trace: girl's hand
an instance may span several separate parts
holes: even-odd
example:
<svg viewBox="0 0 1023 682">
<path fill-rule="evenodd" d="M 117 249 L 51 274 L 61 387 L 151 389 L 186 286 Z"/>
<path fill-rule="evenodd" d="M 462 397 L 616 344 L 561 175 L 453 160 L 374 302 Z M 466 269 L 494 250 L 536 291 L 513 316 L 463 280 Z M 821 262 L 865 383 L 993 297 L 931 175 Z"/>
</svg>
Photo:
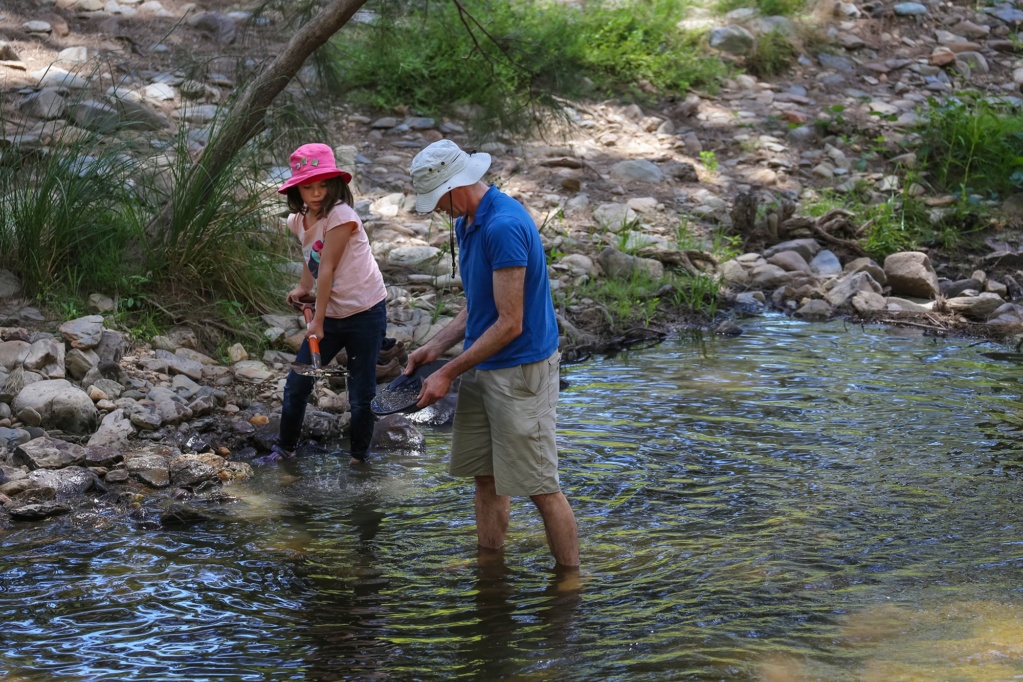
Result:
<svg viewBox="0 0 1023 682">
<path fill-rule="evenodd" d="M 315 336 L 318 340 L 322 341 L 324 332 L 322 321 L 318 322 L 314 319 L 309 325 L 305 337 Z"/>
<path fill-rule="evenodd" d="M 286 304 L 293 308 L 300 311 L 307 307 L 311 307 L 315 299 L 311 295 L 309 290 L 299 286 L 290 291 L 286 297 Z"/>
</svg>

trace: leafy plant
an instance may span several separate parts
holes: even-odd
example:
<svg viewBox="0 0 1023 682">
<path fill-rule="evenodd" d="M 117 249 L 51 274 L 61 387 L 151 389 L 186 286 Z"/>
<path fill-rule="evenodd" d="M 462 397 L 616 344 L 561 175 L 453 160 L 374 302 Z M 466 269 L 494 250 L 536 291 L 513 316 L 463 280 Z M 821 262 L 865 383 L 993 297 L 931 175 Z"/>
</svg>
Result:
<svg viewBox="0 0 1023 682">
<path fill-rule="evenodd" d="M 704 150 L 699 153 L 699 159 L 706 169 L 712 173 L 717 171 L 719 165 L 714 151 Z"/>
<path fill-rule="evenodd" d="M 923 203 L 904 193 L 892 193 L 885 201 L 871 203 L 855 193 L 845 194 L 825 193 L 816 201 L 806 207 L 807 216 L 818 217 L 836 208 L 843 208 L 854 214 L 857 220 L 865 225 L 864 235 L 859 239 L 862 246 L 874 259 L 880 259 L 892 253 L 914 249 L 933 232 Z"/>
</svg>

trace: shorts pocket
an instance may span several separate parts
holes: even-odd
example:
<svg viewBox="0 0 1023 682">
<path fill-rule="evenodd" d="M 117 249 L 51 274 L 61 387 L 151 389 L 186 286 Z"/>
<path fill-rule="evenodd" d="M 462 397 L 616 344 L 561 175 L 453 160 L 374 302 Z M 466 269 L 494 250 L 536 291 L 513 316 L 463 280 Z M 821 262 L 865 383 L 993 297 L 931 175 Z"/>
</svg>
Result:
<svg viewBox="0 0 1023 682">
<path fill-rule="evenodd" d="M 560 363 L 561 353 L 557 352 L 547 359 L 543 364 L 546 371 L 547 379 L 548 408 L 555 408 L 559 396 L 560 380 Z"/>
<path fill-rule="evenodd" d="M 535 396 L 539 395 L 544 386 L 544 382 L 547 376 L 547 368 L 546 363 L 541 361 L 522 365 L 519 366 L 523 387 L 529 394 Z"/>
</svg>

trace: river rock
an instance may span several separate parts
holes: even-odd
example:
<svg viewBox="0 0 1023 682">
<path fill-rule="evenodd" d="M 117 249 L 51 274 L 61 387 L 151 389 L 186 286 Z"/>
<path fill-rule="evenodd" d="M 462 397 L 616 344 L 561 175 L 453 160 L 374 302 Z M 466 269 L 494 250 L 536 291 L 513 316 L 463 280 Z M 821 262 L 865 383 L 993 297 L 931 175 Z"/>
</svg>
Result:
<svg viewBox="0 0 1023 682">
<path fill-rule="evenodd" d="M 170 474 L 171 484 L 186 488 L 193 488 L 202 483 L 216 479 L 219 470 L 198 455 L 184 454 L 171 459 L 168 468 Z"/>
<path fill-rule="evenodd" d="M 630 159 L 614 164 L 611 168 L 611 176 L 619 180 L 629 182 L 634 182 L 659 183 L 665 178 L 660 168 L 653 162 L 643 159 Z"/>
<path fill-rule="evenodd" d="M 124 409 L 116 409 L 105 416 L 96 432 L 90 438 L 87 445 L 92 446 L 119 448 L 127 444 L 129 438 L 135 434 L 136 428 L 128 412 Z"/>
<path fill-rule="evenodd" d="M 109 385 L 102 383 L 101 380 L 106 380 L 122 387 L 128 386 L 131 382 L 127 373 L 118 362 L 106 359 L 101 359 L 97 365 L 88 371 L 85 377 L 81 380 L 80 385 L 84 388 L 98 384 L 102 390 L 110 396 L 115 395 L 111 391 Z"/>
<path fill-rule="evenodd" d="M 830 304 L 838 308 L 848 305 L 852 299 L 862 292 L 871 292 L 880 296 L 883 292 L 883 288 L 872 278 L 868 272 L 860 271 L 842 277 L 839 281 L 827 294 L 827 299 Z"/>
<path fill-rule="evenodd" d="M 160 515 L 160 525 L 164 527 L 181 527 L 194 525 L 213 520 L 215 517 L 203 510 L 178 502 L 170 504 Z"/>
<path fill-rule="evenodd" d="M 833 316 L 834 312 L 831 306 L 825 301 L 818 299 L 812 299 L 806 303 L 794 312 L 793 316 L 797 318 L 809 321 L 825 321 L 829 319 Z"/>
<path fill-rule="evenodd" d="M 24 466 L 31 470 L 42 469 L 58 469 L 69 466 L 82 464 L 86 459 L 86 450 L 80 446 L 47 436 L 43 436 L 21 444 L 14 449 L 12 463 L 18 466 Z"/>
<path fill-rule="evenodd" d="M 1023 307 L 1013 303 L 1004 303 L 991 314 L 987 320 L 987 324 L 1003 329 L 1007 332 L 1017 331 L 1018 334 L 1020 329 L 1023 329 Z"/>
<path fill-rule="evenodd" d="M 41 503 L 35 503 L 11 506 L 7 511 L 12 518 L 27 521 L 44 519 L 50 517 L 68 513 L 72 510 L 67 504 L 55 502 L 45 502 Z"/>
<path fill-rule="evenodd" d="M 886 306 L 887 302 L 886 298 L 880 294 L 873 291 L 860 291 L 851 299 L 851 305 L 856 312 L 863 314 L 884 310 Z"/>
<path fill-rule="evenodd" d="M 392 414 L 380 418 L 375 425 L 371 445 L 372 449 L 395 450 L 422 450 L 425 445 L 425 437 L 405 415 L 399 414 Z"/>
<path fill-rule="evenodd" d="M 59 326 L 60 335 L 74 348 L 85 349 L 91 349 L 99 345 L 103 332 L 103 317 L 99 315 L 90 315 L 65 322 Z"/>
<path fill-rule="evenodd" d="M 65 377 L 65 351 L 64 344 L 55 338 L 50 337 L 37 340 L 31 344 L 22 363 L 25 369 L 32 370 L 49 379 L 61 379 Z"/>
<path fill-rule="evenodd" d="M 144 452 L 128 458 L 126 462 L 126 470 L 136 479 L 154 488 L 162 488 L 170 485 L 170 476 L 168 468 L 168 459 L 161 455 L 150 452 Z"/>
<path fill-rule="evenodd" d="M 637 213 L 626 204 L 604 203 L 597 207 L 593 214 L 594 220 L 600 228 L 613 232 L 618 232 L 628 227 L 636 222 L 637 218 Z"/>
<path fill-rule="evenodd" d="M 867 272 L 875 282 L 879 283 L 883 287 L 887 286 L 888 282 L 884 269 L 869 257 L 861 257 L 848 262 L 843 269 L 843 273 L 850 274 L 862 271 Z"/>
<path fill-rule="evenodd" d="M 239 381 L 250 384 L 261 384 L 276 376 L 276 373 L 269 368 L 262 362 L 258 360 L 245 360 L 236 363 L 232 366 L 234 375 Z"/>
<path fill-rule="evenodd" d="M 810 266 L 804 257 L 795 251 L 781 251 L 768 258 L 768 263 L 780 267 L 787 272 L 799 272 L 812 273 Z"/>
<path fill-rule="evenodd" d="M 104 487 L 99 481 L 96 474 L 81 466 L 70 466 L 60 469 L 40 469 L 32 471 L 29 475 L 29 479 L 34 486 L 54 489 L 59 498 L 71 498 L 82 495 L 95 488 L 100 489 Z"/>
<path fill-rule="evenodd" d="M 663 277 L 664 269 L 663 264 L 656 260 L 636 257 L 621 252 L 611 247 L 605 247 L 598 256 L 598 261 L 606 276 L 618 279 L 627 279 L 639 272 L 645 273 L 652 279 L 657 280 Z"/>
<path fill-rule="evenodd" d="M 764 250 L 762 258 L 769 259 L 777 254 L 787 251 L 793 251 L 798 253 L 806 262 L 810 262 L 822 249 L 821 245 L 814 239 L 805 238 L 786 241 L 774 245 Z"/>
<path fill-rule="evenodd" d="M 749 53 L 755 41 L 754 35 L 748 30 L 740 26 L 733 25 L 716 28 L 711 32 L 709 42 L 711 47 L 735 55 L 743 56 Z"/>
<path fill-rule="evenodd" d="M 816 254 L 810 263 L 811 270 L 818 275 L 824 277 L 837 276 L 841 274 L 843 270 L 841 262 L 838 258 L 832 251 L 825 249 Z"/>
<path fill-rule="evenodd" d="M 95 431 L 99 419 L 98 411 L 89 396 L 81 389 L 64 379 L 40 381 L 26 386 L 13 401 L 12 408 L 16 414 L 24 410 L 31 410 L 37 413 L 41 419 L 40 425 L 47 429 L 57 429 L 68 433 L 86 435 Z"/>
<path fill-rule="evenodd" d="M 9 270 L 0 268 L 0 300 L 13 298 L 21 293 L 23 288 L 23 283 L 19 277 Z M 1 41 L 0 45 L 4 45 Z"/>
<path fill-rule="evenodd" d="M 95 445 L 91 444 L 85 447 L 85 459 L 84 466 L 91 467 L 113 467 L 121 464 L 124 460 L 123 453 L 119 450 L 109 446 Z"/>
<path fill-rule="evenodd" d="M 27 341 L 21 340 L 12 340 L 0 342 L 0 368 L 10 371 L 21 364 L 27 356 L 31 345 Z"/>
<path fill-rule="evenodd" d="M 900 252 L 887 256 L 884 263 L 884 271 L 893 294 L 897 296 L 908 296 L 929 299 L 935 298 L 940 290 L 937 275 L 928 256 L 920 252 Z"/>
<path fill-rule="evenodd" d="M 71 377 L 77 381 L 81 381 L 88 373 L 91 369 L 99 364 L 100 360 L 99 356 L 92 350 L 85 350 L 74 348 L 64 355 L 64 367 L 66 371 Z"/>
<path fill-rule="evenodd" d="M 971 319 L 979 321 L 986 321 L 1004 302 L 1000 295 L 985 292 L 975 296 L 965 296 L 948 299 L 945 305 L 953 312 L 961 314 Z"/>
</svg>

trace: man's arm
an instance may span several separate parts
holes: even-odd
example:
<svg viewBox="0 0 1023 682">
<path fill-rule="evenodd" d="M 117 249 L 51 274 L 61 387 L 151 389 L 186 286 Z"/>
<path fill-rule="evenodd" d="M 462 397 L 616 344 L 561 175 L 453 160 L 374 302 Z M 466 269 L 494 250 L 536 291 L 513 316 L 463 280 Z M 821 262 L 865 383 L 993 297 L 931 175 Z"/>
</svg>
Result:
<svg viewBox="0 0 1023 682">
<path fill-rule="evenodd" d="M 417 407 L 424 407 L 444 397 L 449 389 L 452 381 L 461 374 L 489 358 L 521 334 L 524 314 L 524 289 L 526 268 L 522 266 L 498 269 L 493 272 L 493 285 L 495 302 L 499 318 L 465 351 L 431 375 L 424 381 Z M 463 336 L 467 311 L 463 310 L 440 334 L 445 333 L 458 322 Z M 434 359 L 458 340 L 445 345 L 433 358 Z M 446 338 L 435 346 L 433 342 L 428 345 L 431 351 L 447 340 Z M 410 369 L 421 362 L 412 363 L 410 355 Z M 421 357 L 428 357 L 428 352 Z"/>
</svg>

